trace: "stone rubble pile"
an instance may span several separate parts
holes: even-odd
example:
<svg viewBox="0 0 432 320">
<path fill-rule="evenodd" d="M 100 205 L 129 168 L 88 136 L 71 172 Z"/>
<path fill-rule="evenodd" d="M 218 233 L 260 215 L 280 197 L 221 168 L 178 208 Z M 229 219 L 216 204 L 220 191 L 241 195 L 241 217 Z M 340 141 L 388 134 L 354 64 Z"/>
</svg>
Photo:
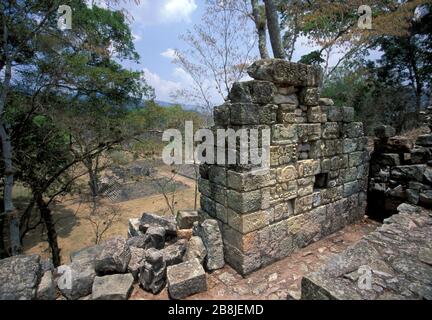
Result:
<svg viewBox="0 0 432 320">
<path fill-rule="evenodd" d="M 225 260 L 238 272 L 244 275 L 289 255 L 294 251 L 361 219 L 365 214 L 369 155 L 366 149 L 367 140 L 364 136 L 362 123 L 354 122 L 354 109 L 336 106 L 331 99 L 320 99 L 320 87 L 322 80 L 321 68 L 276 59 L 256 61 L 248 70 L 250 76 L 256 80 L 235 83 L 229 95 L 229 101 L 214 110 L 215 129 L 271 129 L 270 171 L 255 175 L 258 166 L 252 163 L 232 165 L 201 165 L 199 187 L 201 194 L 201 216 L 219 221 L 221 227 L 225 251 Z M 236 150 L 226 150 L 227 155 L 240 149 L 238 145 Z M 263 147 L 257 144 L 259 154 Z"/>
<path fill-rule="evenodd" d="M 428 208 L 432 208 L 432 134 L 421 135 L 413 144 L 408 138 L 401 136 L 396 136 L 394 128 L 387 126 L 379 126 L 375 132 L 376 137 L 375 144 L 375 149 L 371 156 L 370 171 L 370 178 L 368 196 L 368 214 L 372 217 L 380 219 L 384 219 L 396 213 L 399 205 L 405 202 L 414 205 L 418 205 Z"/>
<path fill-rule="evenodd" d="M 0 300 L 53 300 L 57 299 L 78 300 L 128 300 L 136 282 L 142 289 L 157 295 L 168 285 L 168 292 L 173 299 L 182 299 L 194 294 L 207 290 L 207 279 L 206 272 L 223 268 L 225 264 L 222 238 L 217 220 L 200 220 L 197 211 L 180 211 L 176 219 L 163 217 L 150 213 L 144 213 L 141 218 L 129 221 L 128 240 L 118 236 L 100 245 L 90 247 L 71 254 L 71 263 L 55 269 L 52 265 L 41 260 L 39 256 L 17 256 L 0 260 Z M 178 237 L 176 233 L 194 235 L 188 239 Z M 180 226 L 184 229 L 180 230 L 176 226 Z"/>
</svg>

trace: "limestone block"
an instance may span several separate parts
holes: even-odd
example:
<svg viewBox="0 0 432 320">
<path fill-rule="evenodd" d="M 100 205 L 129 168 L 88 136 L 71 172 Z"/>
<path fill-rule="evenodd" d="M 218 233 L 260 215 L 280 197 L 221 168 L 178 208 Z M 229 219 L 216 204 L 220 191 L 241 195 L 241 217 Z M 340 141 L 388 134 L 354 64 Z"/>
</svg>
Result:
<svg viewBox="0 0 432 320">
<path fill-rule="evenodd" d="M 199 221 L 199 219 L 198 212 L 194 210 L 179 210 L 177 216 L 177 224 L 179 229 L 191 229 L 193 226 L 194 222 Z"/>
<path fill-rule="evenodd" d="M 297 170 L 295 166 L 291 165 L 283 167 L 281 167 L 276 169 L 276 179 L 278 183 L 282 183 L 292 181 L 297 179 Z"/>
<path fill-rule="evenodd" d="M 348 123 L 352 122 L 354 121 L 355 113 L 354 108 L 350 107 L 344 107 L 342 108 L 343 118 L 343 122 Z"/>
<path fill-rule="evenodd" d="M 328 121 L 333 122 L 339 122 L 343 121 L 343 110 L 341 107 L 335 106 L 329 106 L 327 110 L 327 117 Z"/>
<path fill-rule="evenodd" d="M 309 211 L 312 209 L 313 197 L 312 195 L 308 195 L 300 198 L 297 198 L 295 202 L 295 213 L 296 215 L 301 214 L 305 212 Z"/>
<path fill-rule="evenodd" d="M 297 164 L 298 177 L 302 178 L 305 177 L 314 176 L 320 173 L 321 172 L 320 161 L 318 160 L 302 160 L 304 161 L 299 161 Z"/>
<path fill-rule="evenodd" d="M 291 145 L 275 146 L 270 147 L 270 162 L 271 166 L 276 166 L 294 163 L 296 161 L 297 161 L 298 156 L 297 147 L 296 143 Z"/>
<path fill-rule="evenodd" d="M 214 118 L 215 125 L 218 126 L 226 126 L 230 124 L 230 109 L 228 105 L 226 104 L 219 106 L 214 108 L 213 114 Z"/>
<path fill-rule="evenodd" d="M 304 88 L 300 94 L 301 99 L 301 103 L 307 106 L 317 106 L 319 103 L 320 96 L 320 92 L 319 88 Z"/>
<path fill-rule="evenodd" d="M 280 84 L 295 86 L 300 86 L 319 87 L 322 81 L 323 76 L 322 69 L 318 66 L 314 66 L 296 63 L 293 63 L 283 59 L 265 59 L 254 62 L 248 69 L 248 74 L 253 78 L 259 80 L 265 80 Z"/>
<path fill-rule="evenodd" d="M 277 124 L 272 126 L 272 138 L 271 140 L 273 145 L 274 145 L 285 144 L 283 145 L 289 144 L 296 143 L 298 139 L 297 138 L 297 125 L 293 124 Z"/>
<path fill-rule="evenodd" d="M 273 104 L 269 104 L 264 106 L 256 104 L 246 103 L 233 103 L 229 105 L 230 109 L 231 119 L 231 123 L 234 125 L 251 125 L 268 124 L 272 124 L 276 122 L 277 106 Z"/>
<path fill-rule="evenodd" d="M 321 137 L 321 124 L 299 124 L 297 125 L 298 135 L 299 141 L 306 142 L 319 140 Z"/>
<path fill-rule="evenodd" d="M 262 209 L 262 201 L 261 194 L 262 196 L 261 190 L 257 190 L 248 192 L 238 192 L 234 190 L 227 190 L 227 203 L 228 207 L 240 213 L 246 213 L 251 212 L 258 211 Z"/>
<path fill-rule="evenodd" d="M 246 234 L 263 228 L 267 225 L 266 216 L 264 211 L 258 211 L 253 213 L 245 214 L 239 214 L 232 210 L 228 210 L 228 224 L 229 226 L 243 234 Z"/>
<path fill-rule="evenodd" d="M 344 125 L 343 130 L 344 137 L 351 138 L 359 138 L 364 136 L 364 134 L 363 123 L 359 122 L 352 122 L 354 123 L 349 123 Z"/>
<path fill-rule="evenodd" d="M 197 258 L 193 260 L 189 260 L 180 264 L 173 266 L 168 267 L 167 274 L 168 284 L 168 288 L 169 294 L 172 299 L 182 299 L 194 294 L 206 291 L 207 289 L 207 281 L 206 274 L 203 268 Z"/>
<path fill-rule="evenodd" d="M 247 81 L 245 82 L 238 82 L 234 83 L 232 88 L 229 94 L 229 100 L 235 103 L 239 102 L 244 103 L 248 103 L 267 104 L 272 102 L 272 97 L 276 94 L 277 90 L 273 83 L 266 81 Z"/>
<path fill-rule="evenodd" d="M 322 114 L 321 107 L 317 106 L 313 107 L 308 108 L 307 115 L 308 122 L 313 123 L 321 123 L 323 119 L 322 118 L 323 112 Z"/>
<path fill-rule="evenodd" d="M 323 123 L 323 128 L 322 135 L 323 139 L 336 139 L 340 138 L 340 132 L 341 134 L 340 125 L 336 122 L 328 122 L 324 124 Z"/>
</svg>

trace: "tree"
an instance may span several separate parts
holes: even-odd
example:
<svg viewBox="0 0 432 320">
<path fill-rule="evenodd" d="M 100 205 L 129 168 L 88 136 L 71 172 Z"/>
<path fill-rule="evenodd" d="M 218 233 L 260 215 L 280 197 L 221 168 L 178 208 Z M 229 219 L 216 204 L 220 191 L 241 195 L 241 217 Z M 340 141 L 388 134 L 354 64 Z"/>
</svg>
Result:
<svg viewBox="0 0 432 320">
<path fill-rule="evenodd" d="M 273 54 L 275 58 L 284 59 L 285 55 L 284 51 L 282 47 L 281 34 L 278 15 L 278 11 L 275 2 L 272 0 L 264 0 L 265 6 L 266 17 L 267 17 L 268 30 L 272 47 Z"/>
<path fill-rule="evenodd" d="M 189 46 L 185 51 L 177 50 L 174 62 L 190 77 L 191 88 L 176 92 L 175 96 L 192 102 L 202 107 L 207 114 L 211 113 L 215 101 L 224 101 L 233 83 L 238 81 L 245 76 L 247 67 L 254 58 L 253 50 L 257 41 L 248 17 L 242 13 L 233 9 L 229 1 L 207 0 L 205 12 L 200 22 L 180 38 Z"/>
<path fill-rule="evenodd" d="M 389 36 L 380 38 L 377 43 L 383 52 L 383 55 L 379 62 L 380 66 L 380 77 L 382 81 L 389 85 L 395 86 L 400 84 L 405 87 L 410 87 L 415 96 L 415 112 L 419 117 L 422 106 L 427 106 L 426 96 L 430 93 L 432 69 L 432 4 L 421 7 L 419 11 L 413 18 L 407 33 L 401 36 Z"/>
<path fill-rule="evenodd" d="M 383 37 L 392 36 L 403 36 L 407 34 L 414 16 L 416 9 L 426 4 L 428 0 L 396 1 L 350 0 L 346 1 L 320 0 L 316 1 L 298 0 L 281 0 L 282 16 L 297 16 L 300 34 L 308 38 L 312 45 L 320 47 L 302 58 L 300 62 L 322 64 L 325 69 L 326 76 L 331 75 L 344 61 L 357 59 L 368 54 L 369 50 L 376 47 L 377 40 Z M 372 10 L 372 29 L 361 29 L 358 24 L 360 16 L 358 12 L 359 6 L 368 5 Z M 330 57 L 337 56 L 336 62 L 331 65 L 329 63 Z M 291 32 L 289 27 L 287 32 Z"/>
<path fill-rule="evenodd" d="M 10 90 L 12 78 L 12 68 L 25 61 L 34 54 L 34 48 L 31 43 L 33 38 L 37 36 L 46 26 L 50 17 L 58 7 L 58 1 L 28 1 L 3 1 L 1 5 L 1 19 L 0 30 L 1 34 L 0 51 L 0 72 L 4 71 L 0 99 L 0 135 L 2 143 L 2 156 L 4 167 L 3 207 L 4 211 L 1 215 L 1 219 L 9 217 L 9 228 L 11 253 L 16 254 L 20 253 L 21 249 L 19 233 L 19 221 L 18 214 L 13 204 L 12 193 L 14 182 L 14 174 L 15 170 L 12 162 L 13 152 L 8 124 L 5 120 L 5 115 L 7 104 L 8 95 Z"/>
<path fill-rule="evenodd" d="M 259 4 L 259 0 L 251 0 L 252 14 L 253 20 L 255 24 L 258 37 L 258 44 L 260 55 L 262 59 L 268 59 L 269 55 L 267 49 L 267 38 L 266 34 L 267 30 L 267 22 L 265 14 L 265 7 Z"/>
<path fill-rule="evenodd" d="M 55 226 L 49 206 L 55 197 L 68 191 L 71 185 L 82 172 L 75 174 L 74 170 L 78 164 L 88 164 L 87 168 L 95 169 L 92 164 L 99 159 L 100 155 L 118 145 L 136 133 L 129 131 L 124 122 L 129 107 L 139 104 L 144 96 L 151 95 L 152 91 L 146 84 L 141 73 L 127 70 L 120 66 L 114 59 L 128 59 L 139 60 L 133 45 L 132 35 L 122 12 L 94 7 L 90 8 L 82 1 L 73 1 L 75 28 L 63 34 L 57 29 L 55 16 L 50 16 L 47 24 L 37 37 L 32 37 L 33 54 L 21 62 L 21 67 L 16 70 L 19 75 L 13 89 L 21 99 L 11 96 L 7 101 L 4 118 L 9 120 L 11 134 L 15 143 L 14 159 L 19 169 L 17 176 L 31 188 L 33 196 L 33 202 L 37 204 L 47 230 L 54 264 L 60 264 L 60 251 L 58 247 Z M 44 123 L 50 124 L 48 133 L 53 134 L 58 143 L 52 144 L 42 142 L 51 141 L 51 136 L 44 135 L 34 127 L 34 119 L 45 119 Z M 26 139 L 28 132 L 38 132 L 33 140 Z M 91 173 L 98 174 L 97 170 Z M 61 149 L 60 156 L 57 151 Z"/>
</svg>

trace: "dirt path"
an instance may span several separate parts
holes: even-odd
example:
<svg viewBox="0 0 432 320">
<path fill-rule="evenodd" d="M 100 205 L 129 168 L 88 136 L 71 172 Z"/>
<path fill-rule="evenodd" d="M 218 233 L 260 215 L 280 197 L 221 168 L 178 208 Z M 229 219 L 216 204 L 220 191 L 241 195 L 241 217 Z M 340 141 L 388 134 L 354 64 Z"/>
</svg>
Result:
<svg viewBox="0 0 432 320">
<path fill-rule="evenodd" d="M 53 210 L 54 214 L 54 218 L 57 223 L 58 239 L 61 250 L 63 264 L 69 262 L 69 254 L 83 248 L 94 244 L 94 232 L 90 223 L 86 218 L 89 211 L 85 204 L 81 203 L 75 199 L 69 199 L 56 206 Z M 164 197 L 160 194 L 150 196 L 116 204 L 121 210 L 121 217 L 103 237 L 107 239 L 118 235 L 127 237 L 128 219 L 141 217 L 144 212 L 153 212 L 162 215 L 167 215 L 171 214 L 165 201 Z M 194 208 L 194 197 L 195 185 L 194 180 L 179 175 L 176 180 L 188 186 L 188 188 L 176 192 L 176 210 L 190 209 Z M 40 228 L 30 233 L 25 239 L 24 244 L 25 254 L 35 253 L 40 254 L 47 259 L 50 255 L 49 249 L 45 239 L 41 239 L 41 229 Z"/>
</svg>

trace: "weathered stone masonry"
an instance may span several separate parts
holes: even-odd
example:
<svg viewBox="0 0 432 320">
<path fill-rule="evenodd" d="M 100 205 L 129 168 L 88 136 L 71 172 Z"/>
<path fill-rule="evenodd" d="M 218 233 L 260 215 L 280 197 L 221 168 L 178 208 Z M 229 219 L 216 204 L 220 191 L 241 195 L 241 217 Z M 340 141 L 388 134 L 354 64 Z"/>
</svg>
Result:
<svg viewBox="0 0 432 320">
<path fill-rule="evenodd" d="M 321 71 L 318 67 L 292 63 L 282 60 L 261 60 L 253 64 L 247 71 L 254 81 L 235 83 L 229 95 L 229 101 L 214 110 L 215 129 L 271 129 L 270 170 L 266 175 L 252 175 L 253 165 L 202 165 L 200 169 L 201 214 L 205 217 L 209 216 L 219 221 L 223 235 L 226 261 L 241 274 L 247 274 L 291 254 L 295 249 L 304 247 L 360 219 L 365 214 L 368 177 L 368 157 L 362 123 L 354 122 L 354 109 L 335 106 L 330 99 L 320 99 Z"/>
</svg>

